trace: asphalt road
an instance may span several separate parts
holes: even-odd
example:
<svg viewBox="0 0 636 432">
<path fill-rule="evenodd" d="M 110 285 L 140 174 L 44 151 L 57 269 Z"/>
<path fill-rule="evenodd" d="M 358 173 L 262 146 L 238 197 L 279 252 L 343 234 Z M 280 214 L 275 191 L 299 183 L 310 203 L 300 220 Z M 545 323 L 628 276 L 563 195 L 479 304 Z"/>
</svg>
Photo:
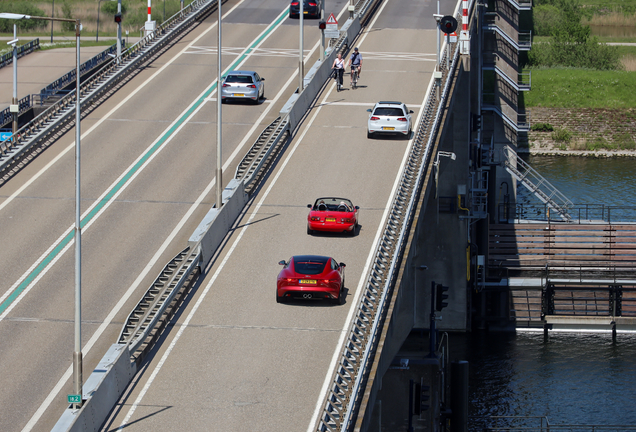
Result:
<svg viewBox="0 0 636 432">
<path fill-rule="evenodd" d="M 331 82 L 301 126 L 277 166 L 176 320 L 107 427 L 115 430 L 125 421 L 126 430 L 307 430 L 352 307 L 409 142 L 393 138 L 366 140 L 366 110 L 379 100 L 401 100 L 418 114 L 435 63 L 434 5 L 408 0 L 386 3 L 372 27 L 356 42 L 365 58 L 359 89 L 336 92 Z M 211 89 L 216 73 L 216 16 L 211 16 L 82 121 L 82 212 L 85 223 L 82 240 L 84 374 L 86 378 L 118 334 L 126 316 L 167 261 L 179 252 L 214 200 L 215 134 L 216 104 Z M 73 244 L 68 235 L 74 221 L 74 133 L 73 129 L 0 188 L 0 242 L 2 246 L 0 302 L 0 431 L 50 430 L 66 406 L 66 394 L 71 393 L 70 368 L 73 345 L 74 265 Z M 229 103 L 223 109 L 223 154 L 226 185 L 243 154 L 296 88 L 298 27 L 283 14 L 287 4 L 272 0 L 231 0 L 224 6 L 223 67 L 257 70 L 265 79 L 266 100 L 256 105 Z M 347 305 L 340 306 L 311 303 L 275 304 L 274 289 L 279 260 L 301 253 L 320 253 L 347 263 Z M 361 207 L 361 231 L 357 237 L 307 236 L 305 231 L 306 205 L 320 195 L 346 196 Z M 308 66 L 317 58 L 318 29 L 307 19 L 305 46 Z M 327 12 L 344 13 L 347 2 L 327 2 Z M 236 62 L 245 47 L 255 48 L 242 65 Z M 268 37 L 256 43 L 264 31 Z"/>
<path fill-rule="evenodd" d="M 380 12 L 377 20 L 357 42 L 365 60 L 359 88 L 338 93 L 331 82 L 295 135 L 286 152 L 251 205 L 191 298 L 183 309 L 126 398 L 122 400 L 106 430 L 138 430 L 289 431 L 310 430 L 316 418 L 316 407 L 322 400 L 326 378 L 331 378 L 331 363 L 342 342 L 341 337 L 346 329 L 371 256 L 410 141 L 393 138 L 366 139 L 367 110 L 378 100 L 399 100 L 408 104 L 416 118 L 435 64 L 435 33 L 425 21 L 400 19 L 405 2 L 389 2 Z M 347 300 L 344 306 L 315 302 L 275 303 L 274 290 L 279 261 L 296 254 L 315 254 L 328 255 L 346 263 Z M 350 197 L 361 209 L 361 229 L 358 236 L 326 235 L 307 236 L 306 231 L 307 205 L 318 196 Z"/>
</svg>

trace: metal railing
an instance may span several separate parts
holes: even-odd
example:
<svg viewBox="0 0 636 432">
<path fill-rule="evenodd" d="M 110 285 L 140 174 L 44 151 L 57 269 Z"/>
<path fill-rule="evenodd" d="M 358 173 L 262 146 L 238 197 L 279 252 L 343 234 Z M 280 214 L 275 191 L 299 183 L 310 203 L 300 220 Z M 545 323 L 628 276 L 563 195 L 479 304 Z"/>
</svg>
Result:
<svg viewBox="0 0 636 432">
<path fill-rule="evenodd" d="M 21 46 L 17 47 L 17 57 L 19 58 L 25 55 L 30 53 L 36 49 L 40 48 L 39 38 L 37 38 Z M 12 63 L 13 59 L 13 52 L 11 51 L 0 56 L 0 68 L 8 65 Z"/>
<path fill-rule="evenodd" d="M 505 169 L 542 202 L 558 213 L 561 218 L 567 222 L 572 220 L 568 209 L 574 205 L 568 198 L 526 162 L 521 158 L 517 154 L 509 145 L 502 148 L 503 158 L 503 162 Z"/>
<path fill-rule="evenodd" d="M 375 350 L 383 327 L 392 289 L 406 243 L 406 237 L 413 221 L 415 205 L 423 184 L 426 168 L 430 162 L 430 155 L 434 139 L 440 126 L 444 104 L 449 94 L 453 75 L 457 67 L 459 56 L 459 43 L 455 45 L 449 70 L 445 70 L 446 60 L 446 49 L 441 63 L 444 86 L 440 99 L 436 99 L 436 89 L 432 88 L 427 97 L 423 115 L 416 131 L 411 151 L 390 209 L 384 231 L 376 250 L 370 272 L 362 291 L 360 303 L 356 307 L 353 320 L 338 360 L 332 383 L 324 400 L 317 427 L 317 431 L 345 431 L 351 429 L 355 411 L 359 408 L 371 365 L 372 354 Z"/>
<path fill-rule="evenodd" d="M 499 99 L 495 93 L 482 93 L 482 100 L 483 98 L 482 110 L 487 111 L 492 111 L 496 113 L 511 127 L 518 132 L 530 130 L 530 112 L 525 112 L 519 113 L 516 108 L 513 107 Z"/>
<path fill-rule="evenodd" d="M 571 222 L 580 223 L 588 222 L 627 223 L 636 223 L 636 206 L 617 206 L 601 204 L 572 204 L 568 209 Z M 548 221 L 561 222 L 563 219 L 558 212 L 553 212 L 548 204 L 544 203 L 534 203 L 513 202 L 509 203 L 499 203 L 497 207 L 497 220 L 501 222 L 542 221 Z"/>
<path fill-rule="evenodd" d="M 120 57 L 108 62 L 80 86 L 80 102 L 84 111 L 94 101 L 106 93 L 131 73 L 136 70 L 139 64 L 155 54 L 167 44 L 177 35 L 194 23 L 201 15 L 206 13 L 218 0 L 196 0 L 171 17 L 158 27 L 156 31 L 148 35 L 124 51 Z M 22 127 L 18 132 L 14 140 L 0 143 L 0 174 L 21 160 L 32 147 L 42 142 L 62 126 L 74 122 L 75 90 L 73 90 Z"/>
<path fill-rule="evenodd" d="M 492 416 L 488 417 L 470 417 L 471 424 L 480 426 L 480 430 L 487 432 L 549 432 L 553 431 L 560 432 L 612 432 L 635 431 L 636 425 L 606 425 L 584 424 L 554 424 L 550 422 L 547 416 Z"/>
<path fill-rule="evenodd" d="M 74 84 L 76 80 L 76 71 L 74 67 L 70 72 L 57 79 L 45 87 L 40 92 L 41 100 L 44 100 L 48 97 L 55 94 L 69 86 Z M 98 66 L 109 60 L 112 60 L 117 50 L 117 45 L 115 44 L 88 60 L 80 65 L 80 77 L 91 71 Z"/>
</svg>

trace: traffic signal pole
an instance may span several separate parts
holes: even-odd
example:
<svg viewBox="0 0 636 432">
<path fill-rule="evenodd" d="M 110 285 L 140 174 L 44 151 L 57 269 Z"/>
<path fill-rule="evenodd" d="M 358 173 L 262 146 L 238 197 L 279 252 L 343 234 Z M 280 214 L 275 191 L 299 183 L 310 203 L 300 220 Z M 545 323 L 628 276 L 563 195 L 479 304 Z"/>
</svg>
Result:
<svg viewBox="0 0 636 432">
<path fill-rule="evenodd" d="M 431 303 L 430 318 L 429 341 L 429 358 L 437 358 L 436 351 L 436 341 L 437 337 L 436 320 L 436 316 L 435 312 L 436 306 L 435 296 L 436 292 L 436 285 L 433 280 L 431 283 Z"/>
</svg>

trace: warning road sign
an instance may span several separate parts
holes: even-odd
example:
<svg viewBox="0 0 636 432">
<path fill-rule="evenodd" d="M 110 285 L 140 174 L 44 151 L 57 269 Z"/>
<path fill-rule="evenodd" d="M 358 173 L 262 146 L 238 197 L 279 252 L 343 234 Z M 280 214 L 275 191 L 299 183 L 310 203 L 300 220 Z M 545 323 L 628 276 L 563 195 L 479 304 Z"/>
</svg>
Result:
<svg viewBox="0 0 636 432">
<path fill-rule="evenodd" d="M 326 26 L 325 31 L 324 33 L 326 38 L 339 38 L 338 23 L 333 13 L 331 13 L 328 18 L 326 22 Z"/>
</svg>

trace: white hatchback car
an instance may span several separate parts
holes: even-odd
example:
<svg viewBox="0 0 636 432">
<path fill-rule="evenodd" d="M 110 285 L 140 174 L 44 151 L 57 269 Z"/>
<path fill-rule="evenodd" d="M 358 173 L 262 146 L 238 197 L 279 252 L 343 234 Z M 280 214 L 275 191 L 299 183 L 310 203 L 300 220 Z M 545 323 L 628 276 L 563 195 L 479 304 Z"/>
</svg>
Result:
<svg viewBox="0 0 636 432">
<path fill-rule="evenodd" d="M 264 98 L 264 78 L 260 77 L 255 71 L 247 71 L 233 70 L 227 74 L 223 82 L 221 89 L 222 102 L 223 102 L 229 99 L 248 99 L 257 104 L 261 98 Z"/>
<path fill-rule="evenodd" d="M 408 109 L 404 103 L 398 102 L 382 101 L 375 104 L 374 108 L 366 111 L 371 113 L 368 122 L 367 133 L 367 137 L 371 138 L 376 134 L 380 133 L 385 134 L 400 134 L 409 138 L 411 133 L 412 120 L 410 115 L 414 112 Z"/>
</svg>

